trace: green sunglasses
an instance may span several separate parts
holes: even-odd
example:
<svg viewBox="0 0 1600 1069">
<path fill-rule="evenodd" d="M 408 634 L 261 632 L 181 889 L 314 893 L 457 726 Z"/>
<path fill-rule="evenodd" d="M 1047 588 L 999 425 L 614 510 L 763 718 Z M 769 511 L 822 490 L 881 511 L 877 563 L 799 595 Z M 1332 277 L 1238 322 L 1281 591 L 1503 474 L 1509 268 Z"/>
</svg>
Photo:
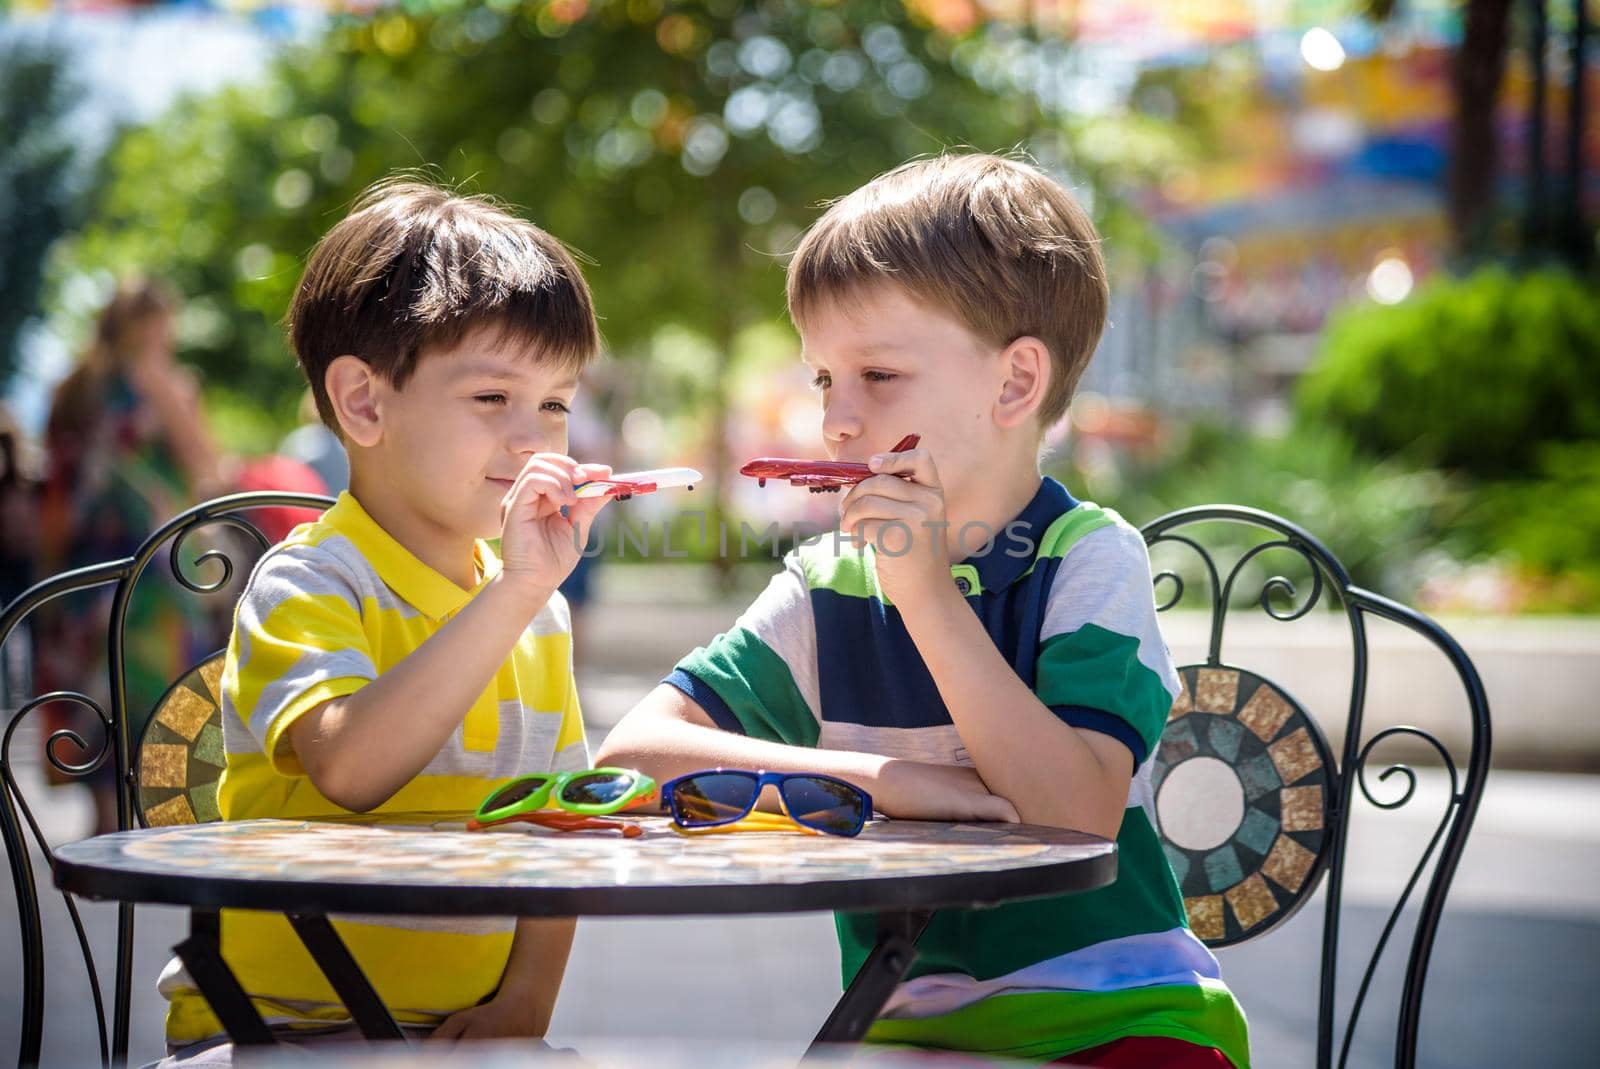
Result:
<svg viewBox="0 0 1600 1069">
<path fill-rule="evenodd" d="M 656 783 L 652 778 L 636 770 L 608 767 L 573 772 L 532 774 L 514 779 L 486 797 L 468 824 L 469 828 L 479 828 L 515 820 L 528 820 L 541 824 L 540 811 L 558 809 L 581 816 L 601 816 L 654 803 L 657 799 Z"/>
</svg>

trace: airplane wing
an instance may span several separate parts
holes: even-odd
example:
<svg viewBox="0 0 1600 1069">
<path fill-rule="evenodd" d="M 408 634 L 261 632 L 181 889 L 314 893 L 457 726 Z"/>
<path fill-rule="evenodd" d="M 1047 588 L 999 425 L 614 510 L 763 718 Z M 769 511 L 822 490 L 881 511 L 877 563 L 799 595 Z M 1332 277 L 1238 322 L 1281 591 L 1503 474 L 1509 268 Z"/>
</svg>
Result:
<svg viewBox="0 0 1600 1069">
<path fill-rule="evenodd" d="M 812 473 L 799 473 L 789 476 L 790 485 L 817 489 L 839 489 L 849 484 L 849 480 L 843 479 L 838 476 Z"/>
</svg>

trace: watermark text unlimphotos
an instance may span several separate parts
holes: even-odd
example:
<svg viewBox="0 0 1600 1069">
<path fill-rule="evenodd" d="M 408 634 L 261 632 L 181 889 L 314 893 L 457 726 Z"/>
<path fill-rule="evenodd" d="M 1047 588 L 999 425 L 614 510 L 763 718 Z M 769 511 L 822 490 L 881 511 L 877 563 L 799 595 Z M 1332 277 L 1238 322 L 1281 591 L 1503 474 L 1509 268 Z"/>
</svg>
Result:
<svg viewBox="0 0 1600 1069">
<path fill-rule="evenodd" d="M 712 555 L 725 559 L 779 559 L 797 547 L 829 543 L 835 552 L 867 542 L 865 523 L 850 531 L 802 521 L 788 526 L 773 521 L 758 529 L 745 521 L 718 521 L 713 527 L 705 511 L 685 511 L 663 519 L 615 523 L 592 532 L 587 545 L 578 548 L 584 558 L 598 557 L 680 559 Z M 1027 524 L 1017 519 L 999 530 L 978 520 L 965 523 L 956 531 L 956 545 L 964 557 L 987 555 L 999 548 L 1008 558 L 1031 559 L 1037 548 Z M 875 552 L 884 557 L 904 557 L 922 546 L 945 548 L 950 524 L 946 521 L 922 521 L 918 526 L 936 537 L 918 539 L 911 523 L 893 519 L 882 524 L 877 533 Z"/>
</svg>

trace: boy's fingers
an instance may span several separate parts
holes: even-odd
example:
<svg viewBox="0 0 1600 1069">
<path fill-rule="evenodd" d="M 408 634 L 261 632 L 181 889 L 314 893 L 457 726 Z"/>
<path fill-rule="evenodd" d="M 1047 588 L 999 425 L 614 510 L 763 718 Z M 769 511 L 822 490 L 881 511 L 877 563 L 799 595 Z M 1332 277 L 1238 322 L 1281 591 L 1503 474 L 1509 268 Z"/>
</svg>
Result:
<svg viewBox="0 0 1600 1069">
<path fill-rule="evenodd" d="M 913 481 L 923 486 L 934 487 L 940 486 L 937 470 L 929 451 L 923 447 L 910 450 L 877 454 L 868 459 L 868 468 L 879 474 L 910 475 Z"/>
<path fill-rule="evenodd" d="M 583 498 L 569 508 L 568 517 L 574 527 L 573 540 L 580 553 L 586 547 L 590 529 L 598 513 L 611 499 L 610 497 Z"/>
<path fill-rule="evenodd" d="M 555 495 L 561 498 L 563 503 L 570 503 L 573 482 L 582 481 L 581 466 L 569 458 L 556 454 L 534 454 L 525 462 L 510 493 L 515 496 L 529 478 L 541 476 L 554 482 L 556 488 Z M 549 493 L 548 484 L 541 484 L 541 493 Z"/>
<path fill-rule="evenodd" d="M 576 499 L 569 486 L 564 486 L 558 479 L 540 473 L 524 476 L 506 497 L 506 508 L 513 512 L 525 512 L 535 517 L 540 517 L 559 510 L 560 506 Z"/>
<path fill-rule="evenodd" d="M 514 502 L 526 501 L 529 493 L 553 498 L 566 505 L 576 501 L 571 470 L 534 457 L 524 467 L 508 496 Z"/>
<path fill-rule="evenodd" d="M 841 522 L 849 526 L 862 521 L 881 520 L 897 520 L 916 525 L 930 522 L 930 502 L 892 498 L 876 493 L 869 493 L 845 502 L 841 514 Z"/>
<path fill-rule="evenodd" d="M 526 468 L 537 463 L 556 469 L 564 471 L 569 477 L 579 478 L 583 466 L 565 454 L 553 453 L 537 453 L 530 456 L 524 466 Z"/>
<path fill-rule="evenodd" d="M 534 474 L 543 474 L 555 479 L 570 482 L 581 480 L 581 466 L 567 458 L 556 455 L 538 454 L 529 458 L 522 468 L 519 478 Z"/>
<path fill-rule="evenodd" d="M 886 501 L 882 499 L 872 499 L 850 507 L 841 517 L 841 523 L 851 528 L 863 523 L 881 523 L 895 521 L 905 523 L 914 527 L 926 520 L 926 515 L 919 510 L 899 502 Z"/>
<path fill-rule="evenodd" d="M 846 494 L 841 503 L 842 507 L 846 507 L 854 501 L 875 497 L 909 503 L 923 503 L 930 506 L 939 500 L 939 489 L 893 476 L 874 476 L 859 483 Z"/>
<path fill-rule="evenodd" d="M 578 470 L 574 480 L 579 482 L 608 479 L 614 474 L 612 466 L 605 464 L 584 463 L 576 466 Z"/>
<path fill-rule="evenodd" d="M 918 528 L 926 519 L 926 515 L 916 508 L 896 502 L 883 502 L 880 508 L 857 507 L 850 510 L 841 518 L 841 529 L 852 536 L 862 531 L 866 540 L 875 545 L 882 539 L 886 527 L 893 524 L 902 528 L 909 534 L 898 534 L 894 537 L 898 540 L 910 538 L 907 547 L 918 540 Z"/>
</svg>

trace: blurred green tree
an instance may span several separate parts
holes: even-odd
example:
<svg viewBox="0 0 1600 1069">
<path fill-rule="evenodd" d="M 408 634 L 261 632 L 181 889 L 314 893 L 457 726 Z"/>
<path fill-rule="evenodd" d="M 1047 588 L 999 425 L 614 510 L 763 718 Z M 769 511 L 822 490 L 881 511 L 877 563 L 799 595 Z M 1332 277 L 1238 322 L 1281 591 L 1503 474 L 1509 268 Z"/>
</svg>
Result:
<svg viewBox="0 0 1600 1069">
<path fill-rule="evenodd" d="M 37 314 L 46 271 L 47 256 L 54 242 L 78 222 L 83 198 L 80 153 L 67 125 L 80 93 L 69 76 L 63 54 L 52 45 L 15 39 L 0 45 L 0 292 L 6 295 L 0 306 L 0 389 L 4 388 L 18 368 L 21 339 L 29 320 Z"/>
<path fill-rule="evenodd" d="M 1147 120 L 1124 138 L 1108 118 L 1092 124 L 1070 119 L 1050 90 L 1070 43 L 1013 25 L 989 23 L 952 35 L 894 0 L 493 0 L 484 6 L 437 0 L 338 23 L 326 38 L 283 54 L 264 83 L 182 102 L 160 121 L 126 134 L 114 148 L 96 219 L 80 236 L 69 262 L 72 271 L 141 269 L 169 277 L 189 298 L 183 333 L 187 354 L 219 388 L 286 422 L 301 386 L 278 327 L 307 251 L 365 185 L 402 167 L 422 168 L 438 179 L 501 196 L 584 254 L 609 345 L 620 356 L 638 354 L 668 326 L 703 338 L 703 365 L 651 380 L 650 404 L 667 412 L 695 404 L 714 471 L 724 472 L 730 362 L 741 330 L 782 318 L 783 255 L 825 202 L 910 157 L 958 146 L 1028 151 L 1045 166 L 1071 173 L 1112 233 L 1136 233 L 1137 221 L 1116 211 L 1102 175 L 1127 183 L 1171 154 Z M 1119 167 L 1124 144 L 1139 158 Z"/>
</svg>

